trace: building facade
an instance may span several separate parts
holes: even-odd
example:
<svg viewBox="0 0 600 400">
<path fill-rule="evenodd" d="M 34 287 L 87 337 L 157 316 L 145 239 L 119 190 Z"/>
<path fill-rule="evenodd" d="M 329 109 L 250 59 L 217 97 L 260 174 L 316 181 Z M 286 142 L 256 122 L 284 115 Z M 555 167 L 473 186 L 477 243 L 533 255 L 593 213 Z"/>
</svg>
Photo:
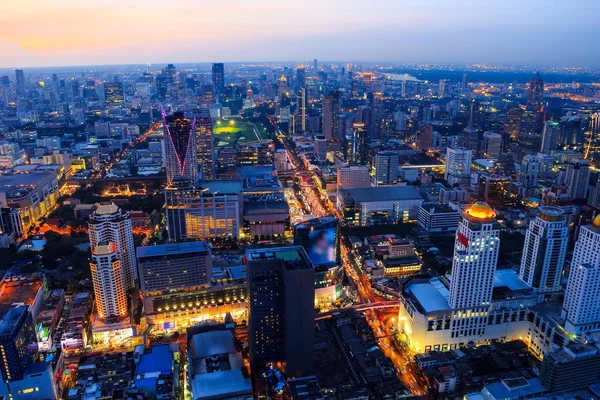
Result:
<svg viewBox="0 0 600 400">
<path fill-rule="evenodd" d="M 127 316 L 127 303 L 126 288 L 124 278 L 124 272 L 122 268 L 120 257 L 116 243 L 112 242 L 100 242 L 92 248 L 91 260 L 90 263 L 97 315 L 101 320 L 109 322 L 115 322 Z"/>
</svg>

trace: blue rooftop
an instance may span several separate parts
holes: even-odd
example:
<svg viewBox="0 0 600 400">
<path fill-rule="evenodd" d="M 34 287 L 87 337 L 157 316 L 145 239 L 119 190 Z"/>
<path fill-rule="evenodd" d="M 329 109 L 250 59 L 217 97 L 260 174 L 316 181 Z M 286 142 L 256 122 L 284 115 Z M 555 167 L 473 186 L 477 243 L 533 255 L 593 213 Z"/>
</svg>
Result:
<svg viewBox="0 0 600 400">
<path fill-rule="evenodd" d="M 172 373 L 173 363 L 173 357 L 168 344 L 163 345 L 157 345 L 152 347 L 150 353 L 143 354 L 137 367 L 137 375 L 159 372 L 162 374 L 168 374 Z"/>
<path fill-rule="evenodd" d="M 194 242 L 188 242 L 176 243 L 152 246 L 142 246 L 136 248 L 137 258 L 149 257 L 159 257 L 177 254 L 181 254 L 201 252 L 205 252 L 209 250 L 207 243 L 202 241 L 196 241 Z"/>
</svg>

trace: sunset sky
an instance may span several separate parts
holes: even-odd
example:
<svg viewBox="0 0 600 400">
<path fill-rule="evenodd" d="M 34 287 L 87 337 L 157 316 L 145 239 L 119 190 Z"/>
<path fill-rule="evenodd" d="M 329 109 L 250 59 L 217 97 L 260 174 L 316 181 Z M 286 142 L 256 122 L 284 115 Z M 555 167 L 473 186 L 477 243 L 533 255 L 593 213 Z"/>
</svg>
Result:
<svg viewBox="0 0 600 400">
<path fill-rule="evenodd" d="M 509 0 L 495 1 L 473 0 L 319 0 L 276 1 L 268 0 L 26 0 L 21 1 L 3 0 L 0 14 L 0 67 L 10 67 L 181 62 L 246 61 L 304 61 L 316 58 L 326 61 L 465 62 L 600 66 L 600 25 L 597 21 L 600 10 L 600 0 Z"/>
</svg>

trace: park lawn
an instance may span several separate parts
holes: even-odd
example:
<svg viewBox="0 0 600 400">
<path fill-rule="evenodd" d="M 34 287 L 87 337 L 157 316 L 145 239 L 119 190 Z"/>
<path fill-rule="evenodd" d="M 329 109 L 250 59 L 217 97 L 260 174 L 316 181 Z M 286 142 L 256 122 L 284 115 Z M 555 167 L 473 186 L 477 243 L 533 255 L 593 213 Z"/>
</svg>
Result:
<svg viewBox="0 0 600 400">
<path fill-rule="evenodd" d="M 219 142 L 224 142 L 229 143 L 225 146 L 235 146 L 239 143 L 241 144 L 255 142 L 257 141 L 256 135 L 251 124 L 236 120 L 234 125 L 230 125 L 225 121 L 215 124 L 213 128 L 215 147 L 226 147 L 224 146 L 218 146 Z"/>
</svg>

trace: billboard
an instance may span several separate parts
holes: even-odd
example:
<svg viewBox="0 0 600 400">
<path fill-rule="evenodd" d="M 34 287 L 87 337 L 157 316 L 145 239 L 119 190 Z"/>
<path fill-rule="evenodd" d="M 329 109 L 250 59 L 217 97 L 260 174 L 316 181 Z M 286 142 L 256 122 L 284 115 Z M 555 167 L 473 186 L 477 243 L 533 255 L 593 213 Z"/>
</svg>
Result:
<svg viewBox="0 0 600 400">
<path fill-rule="evenodd" d="M 309 258 L 315 266 L 335 262 L 336 242 L 336 227 L 331 228 L 314 230 L 309 232 L 308 239 L 309 239 L 308 254 Z"/>
</svg>

